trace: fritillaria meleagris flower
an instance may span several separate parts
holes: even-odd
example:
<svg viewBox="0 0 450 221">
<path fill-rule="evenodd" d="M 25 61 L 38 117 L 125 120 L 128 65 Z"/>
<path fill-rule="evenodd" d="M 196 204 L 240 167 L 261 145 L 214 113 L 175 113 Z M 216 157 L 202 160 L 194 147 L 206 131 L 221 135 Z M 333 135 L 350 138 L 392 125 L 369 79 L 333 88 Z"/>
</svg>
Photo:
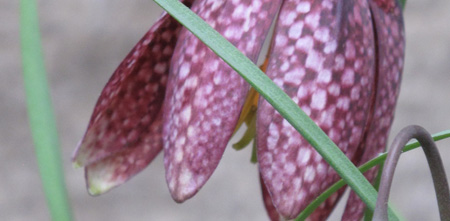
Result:
<svg viewBox="0 0 450 221">
<path fill-rule="evenodd" d="M 256 62 L 272 22 L 275 26 L 266 74 L 294 100 L 328 135 L 355 164 L 362 164 L 384 149 L 393 116 L 403 64 L 404 40 L 402 13 L 398 2 L 390 0 L 186 0 L 182 1 L 252 60 Z M 235 72 L 200 41 L 171 17 L 165 13 L 138 43 L 119 66 L 101 93 L 87 130 L 73 158 L 75 165 L 84 166 L 90 194 L 99 194 L 121 184 L 146 167 L 163 148 L 167 185 L 175 201 L 181 202 L 193 196 L 205 183 L 216 168 L 227 144 L 235 129 L 250 86 Z M 258 103 L 256 122 L 256 135 L 257 153 L 265 204 L 272 219 L 296 217 L 310 202 L 339 178 L 333 170 L 287 121 L 261 97 Z M 343 216 L 344 220 L 358 220 L 362 215 L 364 204 L 352 193 Z M 321 220 L 327 217 L 343 192 L 343 189 L 330 198 L 311 215 L 311 220 Z M 372 170 L 365 175 L 372 181 L 377 170 Z"/>
</svg>

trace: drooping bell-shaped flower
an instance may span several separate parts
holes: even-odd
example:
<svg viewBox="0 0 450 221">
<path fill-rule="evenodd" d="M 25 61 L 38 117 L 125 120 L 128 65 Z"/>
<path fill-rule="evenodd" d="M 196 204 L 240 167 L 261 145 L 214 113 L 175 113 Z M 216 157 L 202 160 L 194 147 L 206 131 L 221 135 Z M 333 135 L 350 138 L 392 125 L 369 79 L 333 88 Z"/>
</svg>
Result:
<svg viewBox="0 0 450 221">
<path fill-rule="evenodd" d="M 398 3 L 392 0 L 187 0 L 184 3 L 194 11 L 253 61 L 257 59 L 271 23 L 276 22 L 268 62 L 267 75 L 280 87 L 316 122 L 356 165 L 363 163 L 384 149 L 394 110 L 403 63 L 404 41 L 402 14 Z M 88 189 L 91 194 L 100 194 L 124 182 L 147 166 L 163 148 L 167 182 L 172 196 L 179 203 L 193 196 L 207 181 L 217 166 L 226 146 L 238 123 L 249 90 L 247 83 L 198 39 L 167 15 L 163 15 L 122 62 L 105 87 L 98 101 L 87 130 L 74 156 L 74 164 L 85 167 Z M 257 109 L 256 126 L 257 153 L 266 207 L 272 220 L 279 216 L 293 218 L 324 190 L 338 179 L 338 175 L 283 117 L 261 97 Z M 341 191 L 329 199 L 310 217 L 314 220 L 326 219 L 343 191 Z M 351 195 L 344 217 L 354 219 L 361 217 L 364 206 L 355 195 Z M 375 169 L 366 177 L 373 179 Z M 248 106 L 242 112 L 248 113 Z"/>
<path fill-rule="evenodd" d="M 391 1 L 350 0 L 346 1 L 302 1 L 286 0 L 283 4 L 277 24 L 267 73 L 321 128 L 343 151 L 355 164 L 361 164 L 374 157 L 384 149 L 390 126 L 392 121 L 403 63 L 404 39 L 401 10 L 397 2 Z M 337 174 L 305 140 L 297 133 L 295 129 L 264 100 L 260 99 L 258 110 L 257 132 L 258 156 L 261 174 L 276 207 L 282 215 L 293 218 L 327 187 L 338 179 Z M 324 202 L 323 214 L 319 209 L 313 216 L 320 220 L 326 218 L 342 192 Z M 359 217 L 354 211 L 363 211 L 356 208 L 356 203 L 351 203 L 347 208 L 344 218 L 351 213 Z M 373 170 L 369 176 L 371 180 L 374 176 Z M 352 195 L 351 202 L 356 197 Z"/>
</svg>

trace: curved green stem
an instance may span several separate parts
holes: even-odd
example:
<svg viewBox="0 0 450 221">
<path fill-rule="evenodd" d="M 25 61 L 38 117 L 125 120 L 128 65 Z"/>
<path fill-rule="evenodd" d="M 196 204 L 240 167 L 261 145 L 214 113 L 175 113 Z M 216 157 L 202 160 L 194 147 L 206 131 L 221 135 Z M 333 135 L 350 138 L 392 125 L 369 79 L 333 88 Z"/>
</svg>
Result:
<svg viewBox="0 0 450 221">
<path fill-rule="evenodd" d="M 450 220 L 450 192 L 446 175 L 442 160 L 436 145 L 430 134 L 423 127 L 415 125 L 411 125 L 402 129 L 395 138 L 389 149 L 382 174 L 376 208 L 373 215 L 373 220 L 378 221 L 387 220 L 388 216 L 387 211 L 388 201 L 394 174 L 397 165 L 404 145 L 411 139 L 416 139 L 421 145 L 426 156 L 431 173 L 436 193 L 439 211 L 441 220 Z"/>
<path fill-rule="evenodd" d="M 37 3 L 33 0 L 20 0 L 21 20 L 21 39 L 23 67 L 23 72 L 27 101 L 27 106 L 31 130 L 42 183 L 52 220 L 63 221 L 72 220 L 71 211 L 65 187 L 64 175 L 63 175 L 57 131 L 50 98 L 48 88 L 45 68 L 42 55 L 37 8 Z"/>
<path fill-rule="evenodd" d="M 313 213 L 315 209 L 319 207 L 324 201 L 341 188 L 346 184 L 345 181 L 341 179 L 330 187 L 319 196 L 304 209 L 296 219 L 297 220 L 305 220 L 309 215 Z M 384 153 L 357 168 L 363 173 L 376 166 L 383 164 L 387 157 L 387 153 Z M 432 135 L 433 141 L 437 141 L 448 138 L 450 137 L 450 130 L 446 130 Z M 418 141 L 408 143 L 403 149 L 403 153 L 415 149 L 421 145 Z"/>
</svg>

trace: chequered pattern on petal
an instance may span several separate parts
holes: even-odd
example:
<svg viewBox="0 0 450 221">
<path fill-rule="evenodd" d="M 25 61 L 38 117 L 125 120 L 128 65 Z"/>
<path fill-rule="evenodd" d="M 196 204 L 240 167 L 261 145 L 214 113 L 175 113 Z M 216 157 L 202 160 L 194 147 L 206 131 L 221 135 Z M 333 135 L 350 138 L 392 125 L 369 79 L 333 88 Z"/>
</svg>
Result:
<svg viewBox="0 0 450 221">
<path fill-rule="evenodd" d="M 97 102 L 87 130 L 74 156 L 74 162 L 80 166 L 85 166 L 108 156 L 125 148 L 134 148 L 140 145 L 140 139 L 145 139 L 150 133 L 149 129 L 160 111 L 164 97 L 169 69 L 169 65 L 181 26 L 178 22 L 168 15 L 163 15 L 137 44 L 118 67 L 103 90 Z"/>
<path fill-rule="evenodd" d="M 162 150 L 162 111 L 156 118 L 149 128 L 148 135 L 143 137 L 137 141 L 135 148 L 125 148 L 101 160 L 88 165 L 85 169 L 87 184 L 90 194 L 94 195 L 103 193 L 125 182 L 133 176 L 144 169 L 157 155 Z"/>
<path fill-rule="evenodd" d="M 367 2 L 363 0 L 340 1 L 336 0 L 315 1 L 311 0 L 286 0 L 281 9 L 272 47 L 267 75 L 293 99 L 341 149 L 351 159 L 360 146 L 367 123 L 373 89 L 375 58 L 374 37 L 372 24 Z M 324 190 L 339 178 L 334 171 L 322 158 L 280 114 L 273 109 L 271 105 L 261 98 L 258 110 L 257 133 L 258 159 L 262 176 L 272 197 L 274 204 L 282 215 L 288 218 L 293 218 Z M 337 200 L 337 196 L 327 203 L 332 206 Z M 321 212 L 327 216 L 331 208 Z"/>
<path fill-rule="evenodd" d="M 404 57 L 405 38 L 402 12 L 398 2 L 391 0 L 392 4 L 396 5 L 394 8 L 386 9 L 377 4 L 384 1 L 369 1 L 375 26 L 377 43 L 377 56 L 378 60 L 377 69 L 377 88 L 373 119 L 364 144 L 364 153 L 358 165 L 360 165 L 375 157 L 385 149 L 391 124 L 393 120 L 396 102 L 399 94 L 401 75 L 403 69 Z M 361 219 L 365 205 L 360 200 L 356 194 L 352 192 L 349 198 L 345 212 L 343 216 L 343 220 L 357 220 Z M 377 169 L 372 169 L 365 174 L 369 181 L 373 181 L 377 173 Z"/>
<path fill-rule="evenodd" d="M 173 198 L 180 203 L 194 195 L 210 176 L 216 167 L 233 132 L 248 90 L 248 84 L 224 62 L 187 30 L 183 29 L 173 57 L 165 101 L 164 116 L 164 128 L 163 132 L 166 174 L 167 182 Z M 281 0 L 235 0 L 231 1 L 219 0 L 197 0 L 191 8 L 196 13 L 252 60 L 256 61 L 264 39 L 279 6 Z"/>
</svg>

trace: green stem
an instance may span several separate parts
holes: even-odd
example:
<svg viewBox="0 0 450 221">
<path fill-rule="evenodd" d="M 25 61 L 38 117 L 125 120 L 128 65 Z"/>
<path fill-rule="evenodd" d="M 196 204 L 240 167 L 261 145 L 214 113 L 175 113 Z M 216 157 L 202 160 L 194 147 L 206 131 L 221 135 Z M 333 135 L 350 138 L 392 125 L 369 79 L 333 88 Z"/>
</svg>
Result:
<svg viewBox="0 0 450 221">
<path fill-rule="evenodd" d="M 23 74 L 27 100 L 27 105 L 30 125 L 38 164 L 43 187 L 50 212 L 52 220 L 62 221 L 66 221 L 72 220 L 71 211 L 65 187 L 64 175 L 63 174 L 57 131 L 52 107 L 48 89 L 46 74 L 41 46 L 36 0 L 20 0 L 21 20 L 21 38 Z"/>
<path fill-rule="evenodd" d="M 255 65 L 235 47 L 194 13 L 180 2 L 176 0 L 153 0 L 163 8 L 196 36 L 227 63 L 237 72 L 257 91 L 308 141 L 348 184 L 369 208 L 373 210 L 377 199 L 377 193 L 373 187 L 361 173 L 344 154 L 315 123 L 278 87 Z M 390 217 L 394 220 L 398 220 L 396 216 L 390 210 Z"/>
<path fill-rule="evenodd" d="M 319 196 L 305 208 L 303 212 L 295 220 L 304 220 L 329 197 L 345 185 L 345 181 L 341 179 L 330 187 Z M 383 153 L 359 167 L 359 170 L 363 173 L 376 166 L 383 164 L 387 157 L 387 153 Z M 450 130 L 446 130 L 438 133 L 432 136 L 434 141 L 438 141 L 450 137 Z M 407 152 L 421 146 L 418 141 L 408 143 L 403 149 L 403 152 Z"/>
<path fill-rule="evenodd" d="M 404 10 L 404 9 L 406 5 L 406 0 L 399 0 L 401 6 L 403 10 Z"/>
<path fill-rule="evenodd" d="M 383 171 L 384 164 L 380 164 L 378 170 L 377 175 L 375 179 L 373 184 L 375 189 L 378 191 L 382 173 Z M 373 211 L 370 210 L 366 208 L 364 212 L 364 221 L 371 221 L 373 217 Z"/>
</svg>

